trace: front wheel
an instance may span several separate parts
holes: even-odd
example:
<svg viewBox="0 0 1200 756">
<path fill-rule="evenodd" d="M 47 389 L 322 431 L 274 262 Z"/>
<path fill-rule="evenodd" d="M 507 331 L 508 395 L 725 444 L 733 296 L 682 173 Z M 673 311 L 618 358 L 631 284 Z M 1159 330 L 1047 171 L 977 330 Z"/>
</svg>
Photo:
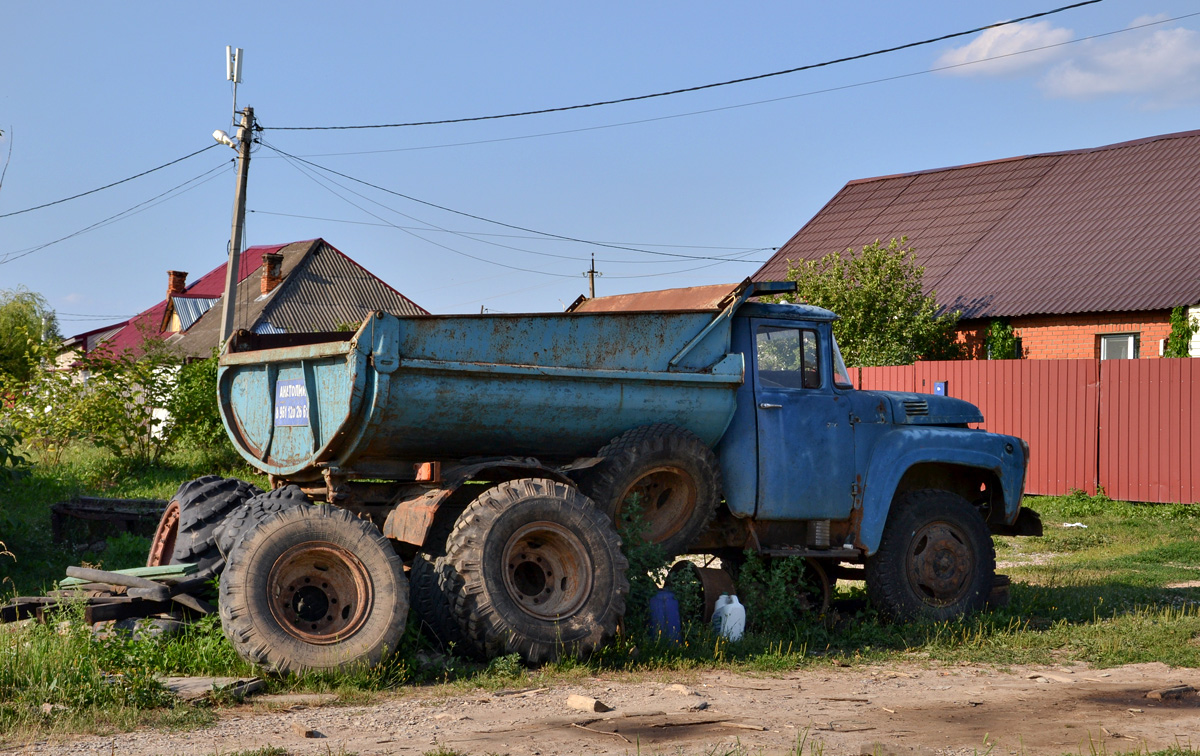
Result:
<svg viewBox="0 0 1200 756">
<path fill-rule="evenodd" d="M 940 490 L 919 490 L 905 493 L 894 502 L 877 551 L 866 562 L 867 592 L 873 604 L 884 614 L 899 620 L 919 618 L 947 620 L 984 608 L 992 587 L 995 565 L 994 547 L 986 523 L 978 510 L 959 495 Z"/>
<path fill-rule="evenodd" d="M 530 478 L 505 482 L 487 490 L 468 506 L 457 522 L 447 544 L 446 568 L 441 582 L 465 636 L 488 656 L 517 652 L 532 664 L 549 661 L 564 655 L 587 654 L 609 641 L 623 615 L 629 586 L 626 574 L 628 563 L 620 549 L 621 542 L 610 520 L 573 487 L 551 480 Z"/>
</svg>

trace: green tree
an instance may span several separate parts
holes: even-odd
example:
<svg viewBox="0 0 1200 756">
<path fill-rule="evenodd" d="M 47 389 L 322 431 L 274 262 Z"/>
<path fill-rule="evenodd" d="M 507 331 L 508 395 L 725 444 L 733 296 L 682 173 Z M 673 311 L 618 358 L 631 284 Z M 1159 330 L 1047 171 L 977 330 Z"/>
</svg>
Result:
<svg viewBox="0 0 1200 756">
<path fill-rule="evenodd" d="M 28 380 L 35 366 L 42 357 L 54 357 L 49 345 L 58 343 L 59 338 L 56 317 L 44 297 L 23 287 L 0 291 L 0 376 L 8 376 L 20 382 Z"/>
<path fill-rule="evenodd" d="M 1003 319 L 995 319 L 990 322 L 987 338 L 987 359 L 1017 359 L 1021 358 L 1019 339 L 1015 334 L 1014 330 L 1010 323 Z"/>
<path fill-rule="evenodd" d="M 1190 356 L 1190 343 L 1193 336 L 1200 328 L 1200 324 L 1190 316 L 1187 307 L 1180 306 L 1172 309 L 1170 320 L 1171 329 L 1163 357 L 1181 358 Z"/>
<path fill-rule="evenodd" d="M 830 309 L 840 316 L 833 329 L 847 365 L 856 367 L 911 364 L 918 359 L 956 359 L 962 356 L 955 332 L 959 312 L 940 312 L 934 293 L 923 294 L 923 268 L 917 264 L 915 252 L 903 237 L 882 245 L 879 241 L 866 245 L 859 251 L 834 252 L 818 260 L 789 262 L 788 280 L 796 280 L 798 301 Z"/>
</svg>

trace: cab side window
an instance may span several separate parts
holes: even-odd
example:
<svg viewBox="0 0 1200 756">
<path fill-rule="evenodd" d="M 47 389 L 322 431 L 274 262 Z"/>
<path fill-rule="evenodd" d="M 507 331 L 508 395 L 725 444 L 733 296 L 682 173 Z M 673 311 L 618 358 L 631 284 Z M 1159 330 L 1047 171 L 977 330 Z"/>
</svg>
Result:
<svg viewBox="0 0 1200 756">
<path fill-rule="evenodd" d="M 756 333 L 756 361 L 758 378 L 762 385 L 772 387 L 813 389 L 821 386 L 818 343 L 816 332 L 812 330 L 769 326 L 759 326 Z"/>
</svg>

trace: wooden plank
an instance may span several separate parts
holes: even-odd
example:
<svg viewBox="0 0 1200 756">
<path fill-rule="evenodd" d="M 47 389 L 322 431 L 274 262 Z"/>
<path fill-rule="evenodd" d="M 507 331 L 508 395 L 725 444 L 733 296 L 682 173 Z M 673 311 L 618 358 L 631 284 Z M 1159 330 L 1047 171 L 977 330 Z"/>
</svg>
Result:
<svg viewBox="0 0 1200 756">
<path fill-rule="evenodd" d="M 89 624 L 120 619 L 147 617 L 154 614 L 169 613 L 172 608 L 172 601 L 151 601 L 143 599 L 128 599 L 120 601 L 109 601 L 90 605 L 85 608 L 85 622 Z"/>
<path fill-rule="evenodd" d="M 151 580 L 158 580 L 177 579 L 194 574 L 199 568 L 196 564 L 186 563 L 170 565 L 141 567 L 110 571 L 113 574 L 123 575 Z M 59 581 L 60 587 L 74 586 L 91 582 L 112 582 L 110 581 L 92 581 L 76 577 L 69 577 Z"/>
<path fill-rule="evenodd" d="M 117 585 L 122 585 L 132 588 L 145 589 L 151 592 L 154 600 L 164 600 L 170 597 L 169 589 L 164 585 L 141 577 L 114 572 L 81 567 L 72 566 L 67 568 L 67 573 L 69 577 L 81 578 L 93 582 L 105 582 Z"/>
</svg>

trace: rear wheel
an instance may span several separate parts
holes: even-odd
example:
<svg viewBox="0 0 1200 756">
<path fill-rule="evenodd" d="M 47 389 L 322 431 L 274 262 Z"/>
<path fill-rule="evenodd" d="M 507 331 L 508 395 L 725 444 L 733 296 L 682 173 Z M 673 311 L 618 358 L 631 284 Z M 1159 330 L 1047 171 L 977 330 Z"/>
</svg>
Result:
<svg viewBox="0 0 1200 756">
<path fill-rule="evenodd" d="M 242 506 L 233 508 L 214 531 L 214 541 L 221 555 L 226 559 L 241 540 L 256 524 L 281 511 L 295 507 L 308 505 L 312 503 L 298 486 L 290 485 L 258 494 L 246 500 Z"/>
<path fill-rule="evenodd" d="M 387 653 L 394 652 L 404 629 L 408 608 L 408 593 L 401 562 L 389 543 L 373 525 L 347 511 L 327 506 L 291 507 L 255 525 L 233 551 L 220 583 L 220 610 L 223 629 L 243 659 L 279 674 L 341 669 L 378 663 Z"/>
<path fill-rule="evenodd" d="M 605 644 L 615 633 L 624 612 L 629 585 L 626 576 L 628 564 L 620 549 L 621 543 L 611 522 L 574 488 L 551 480 L 530 478 L 506 482 L 489 489 L 468 506 L 459 519 L 447 544 L 446 572 L 440 577 L 465 635 L 488 656 L 515 652 L 534 664 L 563 656 L 587 654 Z"/>
<path fill-rule="evenodd" d="M 182 484 L 170 502 L 156 529 L 147 562 L 148 567 L 184 563 L 199 563 L 201 575 L 216 575 L 224 566 L 224 560 L 216 544 L 216 531 L 228 514 L 254 495 L 262 493 L 261 489 L 241 480 L 210 475 Z"/>
<path fill-rule="evenodd" d="M 895 619 L 923 618 L 945 620 L 984 608 L 992 589 L 995 564 L 994 547 L 986 524 L 980 512 L 963 498 L 950 492 L 930 489 L 905 493 L 894 502 L 877 551 L 866 562 L 867 592 L 873 604 L 882 612 Z"/>
<path fill-rule="evenodd" d="M 718 462 L 712 450 L 690 431 L 667 424 L 657 424 L 632 429 L 614 439 L 596 454 L 604 460 L 582 476 L 580 487 L 620 528 L 630 522 L 636 513 L 646 528 L 645 539 L 660 545 L 669 557 L 683 553 L 699 536 L 715 514 L 720 498 L 720 476 Z"/>
</svg>

